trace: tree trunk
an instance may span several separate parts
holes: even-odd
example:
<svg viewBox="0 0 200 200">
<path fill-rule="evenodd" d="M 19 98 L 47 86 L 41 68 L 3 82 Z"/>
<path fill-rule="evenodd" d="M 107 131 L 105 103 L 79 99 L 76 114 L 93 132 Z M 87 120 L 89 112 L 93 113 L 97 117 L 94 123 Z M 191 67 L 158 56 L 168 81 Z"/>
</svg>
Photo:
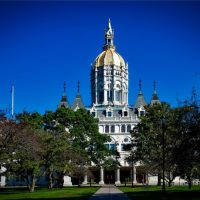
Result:
<svg viewBox="0 0 200 200">
<path fill-rule="evenodd" d="M 30 192 L 34 192 L 36 181 L 37 180 L 35 176 L 36 175 L 32 175 L 32 181 L 30 189 Z"/>
<path fill-rule="evenodd" d="M 64 175 L 65 175 L 62 171 L 59 177 L 59 181 L 58 186 L 61 188 L 63 188 L 64 180 Z"/>
<path fill-rule="evenodd" d="M 27 187 L 30 192 L 31 185 L 30 184 L 30 183 L 28 175 L 24 177 L 26 178 L 25 179 L 27 183 Z"/>
<path fill-rule="evenodd" d="M 168 183 L 168 187 L 171 187 L 172 185 L 172 181 L 174 180 L 169 180 Z"/>
<path fill-rule="evenodd" d="M 158 176 L 158 180 L 157 185 L 160 186 L 161 186 L 161 175 L 159 171 Z"/>
<path fill-rule="evenodd" d="M 49 179 L 48 184 L 48 189 L 52 189 L 53 187 L 53 183 L 52 172 L 49 172 L 48 177 L 48 181 Z"/>
<path fill-rule="evenodd" d="M 190 177 L 188 180 L 188 185 L 190 190 L 192 186 L 192 181 Z"/>
</svg>

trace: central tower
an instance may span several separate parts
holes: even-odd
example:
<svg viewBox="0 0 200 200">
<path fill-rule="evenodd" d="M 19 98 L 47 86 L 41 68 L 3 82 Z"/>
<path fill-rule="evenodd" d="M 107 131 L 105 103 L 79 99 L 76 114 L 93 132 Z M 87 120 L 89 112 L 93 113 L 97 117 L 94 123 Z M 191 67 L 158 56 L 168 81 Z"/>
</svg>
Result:
<svg viewBox="0 0 200 200">
<path fill-rule="evenodd" d="M 91 73 L 91 101 L 92 105 L 99 106 L 104 106 L 108 105 L 113 106 L 117 105 L 120 106 L 124 106 L 128 105 L 128 65 L 121 56 L 121 55 L 116 52 L 114 42 L 114 32 L 112 28 L 110 19 L 109 18 L 107 28 L 105 32 L 105 42 L 103 47 L 103 51 L 96 58 L 92 66 Z"/>
</svg>

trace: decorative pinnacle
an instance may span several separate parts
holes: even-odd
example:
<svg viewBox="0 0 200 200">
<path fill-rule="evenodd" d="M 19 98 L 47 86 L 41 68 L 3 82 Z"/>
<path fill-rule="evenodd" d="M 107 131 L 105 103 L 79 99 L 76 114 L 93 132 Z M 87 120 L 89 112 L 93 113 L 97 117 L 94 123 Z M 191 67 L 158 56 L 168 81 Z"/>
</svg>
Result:
<svg viewBox="0 0 200 200">
<path fill-rule="evenodd" d="M 108 24 L 108 29 L 112 30 L 110 29 L 112 29 L 111 25 L 111 21 L 109 17 Z"/>
<path fill-rule="evenodd" d="M 78 79 L 78 94 L 80 91 L 80 81 Z"/>
<path fill-rule="evenodd" d="M 153 85 L 154 89 L 154 94 L 156 91 L 156 81 L 154 79 L 154 87 Z"/>
<path fill-rule="evenodd" d="M 108 22 L 107 29 L 105 31 L 105 43 L 103 47 L 103 50 L 108 50 L 106 49 L 111 48 L 115 49 L 115 47 L 113 43 L 114 33 L 113 28 L 112 30 L 111 21 L 109 17 Z"/>
<path fill-rule="evenodd" d="M 139 81 L 139 92 L 141 95 L 142 91 L 142 83 L 140 79 Z"/>
<path fill-rule="evenodd" d="M 64 91 L 65 94 L 66 90 L 66 83 L 64 81 L 64 87 L 63 85 Z"/>
</svg>

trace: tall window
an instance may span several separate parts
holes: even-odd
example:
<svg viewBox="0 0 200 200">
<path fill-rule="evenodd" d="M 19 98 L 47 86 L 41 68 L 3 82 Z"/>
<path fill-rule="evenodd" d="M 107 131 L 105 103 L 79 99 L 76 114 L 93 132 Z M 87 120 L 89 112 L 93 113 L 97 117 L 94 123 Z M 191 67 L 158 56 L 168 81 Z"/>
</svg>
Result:
<svg viewBox="0 0 200 200">
<path fill-rule="evenodd" d="M 128 112 L 126 111 L 124 111 L 124 116 L 128 116 Z"/>
<path fill-rule="evenodd" d="M 113 153 L 115 151 L 115 147 L 116 148 L 114 143 L 108 143 L 110 144 L 105 144 L 106 148 L 112 151 Z"/>
<path fill-rule="evenodd" d="M 111 147 L 109 149 L 114 152 L 115 148 L 115 144 L 110 144 L 109 146 Z"/>
<path fill-rule="evenodd" d="M 107 115 L 108 117 L 112 117 L 112 112 L 110 111 L 108 111 Z"/>
<path fill-rule="evenodd" d="M 107 91 L 107 101 L 112 101 L 112 91 Z"/>
<path fill-rule="evenodd" d="M 111 132 L 114 133 L 115 131 L 115 126 L 113 124 L 111 127 Z"/>
<path fill-rule="evenodd" d="M 99 103 L 102 103 L 104 99 L 104 95 L 103 91 L 100 91 L 99 94 Z"/>
<path fill-rule="evenodd" d="M 130 132 L 131 130 L 131 125 L 128 125 L 127 128 L 127 132 Z"/>
<path fill-rule="evenodd" d="M 112 91 L 110 91 L 110 101 L 112 101 Z"/>
<path fill-rule="evenodd" d="M 108 133 L 109 133 L 109 125 L 106 125 L 105 128 L 105 132 Z"/>
<path fill-rule="evenodd" d="M 125 125 L 122 125 L 121 128 L 121 132 L 125 132 Z"/>
<path fill-rule="evenodd" d="M 118 89 L 115 93 L 115 99 L 116 101 L 120 101 L 120 91 Z"/>
</svg>

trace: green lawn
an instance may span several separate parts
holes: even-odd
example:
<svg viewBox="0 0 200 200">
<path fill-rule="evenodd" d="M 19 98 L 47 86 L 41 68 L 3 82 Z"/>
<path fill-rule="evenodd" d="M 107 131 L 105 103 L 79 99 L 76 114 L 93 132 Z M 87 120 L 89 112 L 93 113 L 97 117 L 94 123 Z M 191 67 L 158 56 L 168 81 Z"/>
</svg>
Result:
<svg viewBox="0 0 200 200">
<path fill-rule="evenodd" d="M 28 192 L 26 188 L 0 188 L 0 200 L 29 200 L 34 199 L 41 200 L 45 199 L 52 200 L 85 200 L 87 199 L 100 188 L 98 187 L 80 187 L 82 188 L 76 187 L 69 187 L 67 188 L 57 189 L 57 188 L 50 190 L 49 190 L 45 188 L 37 188 L 36 187 L 35 192 L 32 193 Z"/>
<path fill-rule="evenodd" d="M 166 200 L 170 199 L 171 200 L 200 200 L 200 186 L 193 186 L 191 190 L 189 190 L 187 186 L 174 186 L 169 188 L 168 186 L 166 189 L 166 195 L 164 196 L 162 196 L 161 189 L 161 187 L 157 186 L 140 186 L 132 188 L 130 187 L 119 187 L 119 189 L 127 194 L 131 199 L 136 200 L 160 200 L 164 199 Z"/>
</svg>

